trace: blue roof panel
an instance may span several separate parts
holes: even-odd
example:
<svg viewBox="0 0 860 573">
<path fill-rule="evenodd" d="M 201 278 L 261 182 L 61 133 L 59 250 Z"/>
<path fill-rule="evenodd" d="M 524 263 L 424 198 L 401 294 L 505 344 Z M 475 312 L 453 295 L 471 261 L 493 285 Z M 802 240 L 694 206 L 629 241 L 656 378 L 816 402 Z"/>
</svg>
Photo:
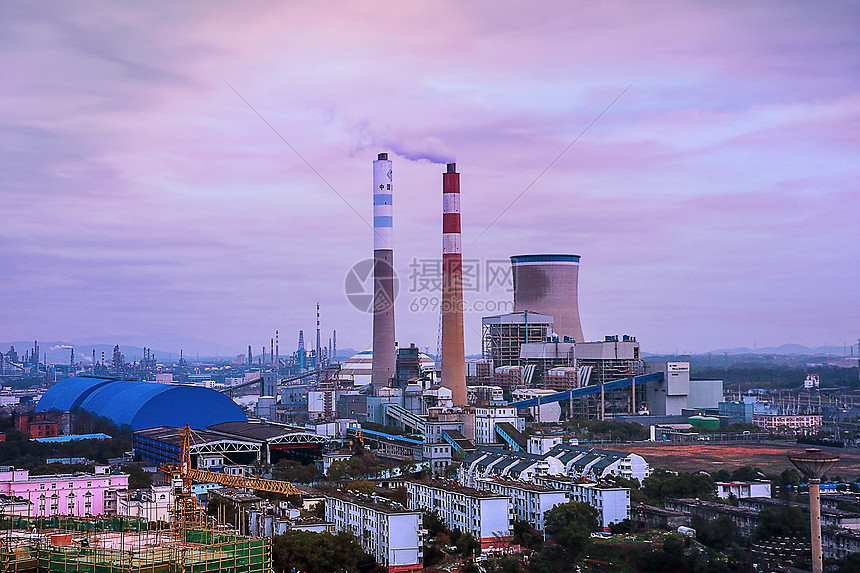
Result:
<svg viewBox="0 0 860 573">
<path fill-rule="evenodd" d="M 180 427 L 186 424 L 195 429 L 203 429 L 210 425 L 231 421 L 247 421 L 242 409 L 226 395 L 204 387 L 165 384 L 137 381 L 76 377 L 59 382 L 45 393 L 36 408 L 37 412 L 52 410 L 69 411 L 77 407 L 111 420 L 119 426 L 128 425 L 137 430 L 160 426 Z"/>
</svg>

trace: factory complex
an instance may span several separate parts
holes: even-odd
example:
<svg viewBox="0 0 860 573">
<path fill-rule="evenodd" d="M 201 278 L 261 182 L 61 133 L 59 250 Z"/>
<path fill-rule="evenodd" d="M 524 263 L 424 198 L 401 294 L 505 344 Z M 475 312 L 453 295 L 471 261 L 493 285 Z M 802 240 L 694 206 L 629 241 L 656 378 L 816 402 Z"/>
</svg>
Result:
<svg viewBox="0 0 860 573">
<path fill-rule="evenodd" d="M 250 347 L 226 370 L 193 368 L 183 356 L 172 371 L 159 367 L 153 356 L 129 365 L 117 349 L 111 366 L 93 356 L 91 369 L 70 369 L 69 376 L 53 384 L 17 423 L 35 439 L 74 436 L 75 416 L 86 415 L 132 433 L 133 453 L 124 461 L 166 476 L 150 488 L 129 492 L 128 475 L 105 467 L 92 474 L 33 477 L 13 468 L 0 468 L 0 494 L 6 495 L 7 538 L 1 558 L 5 571 L 270 571 L 269 536 L 291 530 L 350 533 L 389 573 L 417 572 L 423 568 L 425 532 L 421 513 L 434 512 L 448 528 L 471 534 L 485 551 L 512 547 L 514 523 L 522 521 L 543 535 L 548 511 L 573 500 L 594 506 L 602 529 L 627 521 L 665 518 L 664 514 L 632 507 L 630 489 L 615 484 L 640 483 L 653 473 L 650 464 L 628 443 L 623 450 L 583 440 L 562 424 L 571 419 L 634 422 L 650 429 L 652 441 L 704 439 L 695 429 L 712 430 L 737 422 L 771 424 L 771 431 L 790 426 L 798 434 L 812 432 L 822 421 L 807 413 L 787 412 L 745 400 L 725 400 L 722 380 L 694 378 L 688 361 L 646 361 L 635 336 L 615 333 L 587 340 L 580 319 L 578 285 L 581 256 L 562 253 L 510 255 L 513 311 L 481 317 L 481 357 L 465 357 L 460 174 L 451 162 L 442 174 L 440 355 L 435 357 L 395 338 L 394 212 L 395 176 L 389 155 L 381 152 L 372 165 L 373 243 L 373 296 L 364 302 L 372 317 L 371 348 L 339 360 L 336 331 L 323 345 L 318 304 L 315 346 L 306 350 L 303 330 L 295 352 L 283 355 L 278 330 L 257 359 Z M 721 491 L 739 498 L 763 491 L 763 483 L 721 483 Z M 369 482 L 381 490 L 405 492 L 397 499 L 344 488 L 350 480 Z M 297 468 L 316 468 L 308 480 L 290 484 L 283 476 Z M 194 518 L 206 504 L 217 513 L 210 519 Z M 216 521 L 229 512 L 234 522 L 229 531 Z M 691 501 L 678 510 L 691 514 L 699 510 Z"/>
</svg>

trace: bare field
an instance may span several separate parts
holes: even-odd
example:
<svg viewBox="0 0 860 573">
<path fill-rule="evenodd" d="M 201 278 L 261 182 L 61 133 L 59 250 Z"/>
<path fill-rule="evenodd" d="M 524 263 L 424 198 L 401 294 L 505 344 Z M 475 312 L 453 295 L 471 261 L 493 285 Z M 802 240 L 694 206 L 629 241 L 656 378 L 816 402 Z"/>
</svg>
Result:
<svg viewBox="0 0 860 573">
<path fill-rule="evenodd" d="M 643 456 L 652 467 L 684 472 L 705 471 L 711 472 L 725 469 L 729 471 L 745 465 L 756 466 L 770 473 L 779 473 L 786 469 L 793 467 L 787 458 L 787 452 L 794 450 L 802 450 L 803 446 L 796 445 L 754 444 L 710 444 L 706 445 L 694 444 L 669 444 L 649 445 L 631 444 L 626 447 L 601 447 L 608 449 L 631 452 Z M 846 478 L 860 476 L 860 453 L 838 449 L 827 449 L 841 456 L 840 462 L 828 473 Z"/>
</svg>

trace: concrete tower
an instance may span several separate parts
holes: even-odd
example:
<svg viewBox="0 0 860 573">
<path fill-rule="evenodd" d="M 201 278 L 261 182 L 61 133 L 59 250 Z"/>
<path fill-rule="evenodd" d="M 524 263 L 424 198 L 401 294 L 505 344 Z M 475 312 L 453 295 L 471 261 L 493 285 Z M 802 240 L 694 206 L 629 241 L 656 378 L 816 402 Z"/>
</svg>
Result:
<svg viewBox="0 0 860 573">
<path fill-rule="evenodd" d="M 387 385 L 395 372 L 395 322 L 394 309 L 395 287 L 393 263 L 393 189 L 392 166 L 387 153 L 380 153 L 377 160 L 373 162 L 373 182 L 374 278 L 372 364 L 371 383 L 374 389 Z"/>
<path fill-rule="evenodd" d="M 816 448 L 811 448 L 801 452 L 792 451 L 788 455 L 789 460 L 808 478 L 811 534 L 812 563 L 813 573 L 822 573 L 823 567 L 823 559 L 820 508 L 820 481 L 826 471 L 839 461 L 838 455 L 828 453 Z"/>
<path fill-rule="evenodd" d="M 467 406 L 467 397 L 465 375 L 465 362 L 462 275 L 460 202 L 460 180 L 454 163 L 449 163 L 443 177 L 443 226 L 442 249 L 442 305 L 441 384 L 452 391 L 453 406 Z"/>
<path fill-rule="evenodd" d="M 578 276 L 580 255 L 544 254 L 542 255 L 520 255 L 511 257 L 513 275 L 514 297 L 514 312 L 530 311 L 553 317 L 553 329 L 556 334 L 573 338 L 578 342 L 584 342 L 578 306 Z"/>
</svg>

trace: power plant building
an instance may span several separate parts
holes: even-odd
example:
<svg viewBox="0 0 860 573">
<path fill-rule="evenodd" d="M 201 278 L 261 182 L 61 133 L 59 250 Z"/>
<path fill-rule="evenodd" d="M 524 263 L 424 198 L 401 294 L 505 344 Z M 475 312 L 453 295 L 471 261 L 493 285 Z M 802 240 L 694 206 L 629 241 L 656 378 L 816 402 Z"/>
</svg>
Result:
<svg viewBox="0 0 860 573">
<path fill-rule="evenodd" d="M 580 256 L 563 254 L 540 254 L 511 256 L 514 293 L 514 312 L 529 311 L 553 317 L 553 331 L 562 338 L 567 337 L 579 342 L 584 340 L 580 319 L 578 303 L 578 279 Z"/>
<path fill-rule="evenodd" d="M 134 430 L 165 426 L 181 427 L 187 425 L 194 429 L 203 429 L 210 425 L 232 421 L 246 421 L 247 417 L 241 407 L 225 395 L 214 390 L 198 386 L 175 385 L 97 377 L 80 376 L 62 380 L 45 392 L 36 407 L 36 412 L 56 411 L 67 412 L 80 409 L 108 419 L 118 426 L 128 425 Z"/>
</svg>

